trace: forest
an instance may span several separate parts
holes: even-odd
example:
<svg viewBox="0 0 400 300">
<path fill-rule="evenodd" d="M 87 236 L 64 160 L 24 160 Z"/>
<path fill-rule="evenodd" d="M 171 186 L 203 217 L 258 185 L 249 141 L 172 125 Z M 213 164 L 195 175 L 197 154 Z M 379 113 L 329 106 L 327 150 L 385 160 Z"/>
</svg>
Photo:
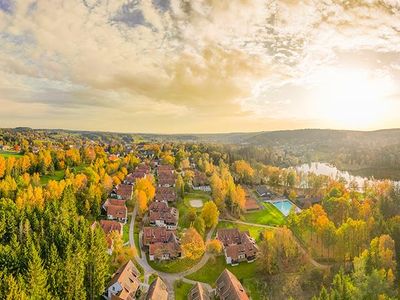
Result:
<svg viewBox="0 0 400 300">
<path fill-rule="evenodd" d="M 290 162 L 284 152 L 268 148 L 246 148 L 223 144 L 186 142 L 162 142 L 131 135 L 37 131 L 23 128 L 2 130 L 0 136 L 0 293 L 0 299 L 99 299 L 104 293 L 114 272 L 124 263 L 137 257 L 137 249 L 124 246 L 120 236 L 112 236 L 114 247 L 112 254 L 107 253 L 107 238 L 102 228 L 90 226 L 105 217 L 101 207 L 115 186 L 119 185 L 140 165 L 151 165 L 155 160 L 176 171 L 175 191 L 178 197 L 176 209 L 184 213 L 179 224 L 184 230 L 181 242 L 186 264 L 193 265 L 207 252 L 210 257 L 208 263 L 188 278 L 212 284 L 213 278 L 207 277 L 207 268 L 220 262 L 222 248 L 216 239 L 205 240 L 205 236 L 211 229 L 228 227 L 229 223 L 244 222 L 255 241 L 259 250 L 256 261 L 250 271 L 244 271 L 242 266 L 232 270 L 254 299 L 277 299 L 281 298 L 310 299 L 397 299 L 400 273 L 397 263 L 400 253 L 400 187 L 389 180 L 368 181 L 361 187 L 352 183 L 313 174 L 304 174 L 285 167 L 302 161 L 294 156 Z M 268 187 L 274 194 L 284 196 L 302 209 L 297 212 L 293 207 L 286 218 L 271 208 L 271 220 L 264 221 L 260 213 L 246 211 L 247 199 L 253 197 L 268 210 L 270 206 L 252 194 L 261 185 Z M 128 211 L 138 204 L 139 221 L 143 222 L 155 195 L 155 178 L 150 177 L 136 181 L 132 199 L 127 202 Z M 200 210 L 186 208 L 185 199 L 194 193 L 194 180 L 200 173 L 212 192 L 205 198 L 211 200 Z M 153 268 L 167 268 L 153 262 Z M 301 199 L 319 199 L 316 203 Z"/>
</svg>

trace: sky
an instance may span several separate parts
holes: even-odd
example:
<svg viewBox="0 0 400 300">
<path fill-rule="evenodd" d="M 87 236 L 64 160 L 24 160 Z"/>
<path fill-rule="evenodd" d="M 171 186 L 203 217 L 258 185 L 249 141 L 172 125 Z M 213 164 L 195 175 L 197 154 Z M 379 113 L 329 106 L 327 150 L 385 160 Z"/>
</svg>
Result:
<svg viewBox="0 0 400 300">
<path fill-rule="evenodd" d="M 142 0 L 128 1 L 106 0 L 0 0 L 0 127 L 59 128 L 127 132 L 180 133 L 235 132 L 306 128 L 324 128 L 368 130 L 400 127 L 400 0 L 284 0 Z"/>
</svg>

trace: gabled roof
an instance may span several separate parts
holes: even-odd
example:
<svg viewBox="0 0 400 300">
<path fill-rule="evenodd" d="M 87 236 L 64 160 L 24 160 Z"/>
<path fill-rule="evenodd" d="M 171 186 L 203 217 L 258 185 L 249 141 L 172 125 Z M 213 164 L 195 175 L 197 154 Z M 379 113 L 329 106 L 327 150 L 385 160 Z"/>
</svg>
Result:
<svg viewBox="0 0 400 300">
<path fill-rule="evenodd" d="M 107 211 L 107 215 L 120 218 L 126 218 L 127 214 L 127 210 L 126 206 L 114 205 L 108 205 L 106 209 Z"/>
<path fill-rule="evenodd" d="M 168 294 L 169 296 L 168 290 L 166 285 L 160 277 L 159 277 L 150 285 L 146 298 L 146 300 L 168 300 Z"/>
<path fill-rule="evenodd" d="M 133 298 L 137 291 L 140 286 L 140 281 L 139 279 L 140 273 L 135 266 L 131 260 L 130 260 L 119 268 L 113 276 L 109 285 L 109 287 L 117 282 L 121 285 L 122 289 L 116 296 L 120 299 L 129 299 Z"/>
<path fill-rule="evenodd" d="M 159 202 L 155 201 L 150 204 L 149 209 L 149 217 L 151 222 L 154 222 L 158 220 L 164 221 L 165 223 L 172 224 L 177 224 L 178 222 L 178 218 L 179 214 L 177 209 L 173 207 L 168 207 L 168 204 L 164 202 Z"/>
<path fill-rule="evenodd" d="M 100 220 L 100 225 L 106 235 L 112 232 L 112 231 L 116 231 L 120 233 L 122 230 L 122 226 L 119 222 L 111 220 Z"/>
<path fill-rule="evenodd" d="M 249 300 L 245 290 L 240 282 L 229 270 L 225 269 L 218 278 L 216 282 L 216 292 L 219 297 L 223 299 L 236 300 Z"/>
<path fill-rule="evenodd" d="M 188 297 L 189 300 L 209 300 L 211 299 L 210 295 L 208 291 L 201 283 L 197 282 L 194 286 L 190 291 Z"/>
</svg>

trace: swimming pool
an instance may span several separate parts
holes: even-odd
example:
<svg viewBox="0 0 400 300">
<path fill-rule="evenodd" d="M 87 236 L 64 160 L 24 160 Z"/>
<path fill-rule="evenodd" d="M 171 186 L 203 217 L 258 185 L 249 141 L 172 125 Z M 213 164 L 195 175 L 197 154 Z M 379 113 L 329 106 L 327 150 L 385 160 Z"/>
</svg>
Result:
<svg viewBox="0 0 400 300">
<path fill-rule="evenodd" d="M 278 200 L 280 201 L 275 201 L 271 203 L 285 216 L 288 216 L 292 207 L 295 206 L 291 201 L 287 200 Z"/>
</svg>

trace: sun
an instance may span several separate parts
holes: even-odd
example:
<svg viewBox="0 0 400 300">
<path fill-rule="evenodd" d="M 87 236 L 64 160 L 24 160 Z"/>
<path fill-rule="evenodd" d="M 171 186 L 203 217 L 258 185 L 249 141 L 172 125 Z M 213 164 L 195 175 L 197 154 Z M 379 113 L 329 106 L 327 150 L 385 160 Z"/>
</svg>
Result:
<svg viewBox="0 0 400 300">
<path fill-rule="evenodd" d="M 319 106 L 318 110 L 320 115 L 326 123 L 331 124 L 336 127 L 350 129 L 370 129 L 375 127 L 379 127 L 379 123 L 383 122 L 386 115 L 389 109 L 388 104 L 387 97 L 391 92 L 393 84 L 391 78 L 383 74 L 374 74 L 367 70 L 357 69 L 330 68 L 321 72 L 318 82 L 315 104 Z"/>
</svg>

